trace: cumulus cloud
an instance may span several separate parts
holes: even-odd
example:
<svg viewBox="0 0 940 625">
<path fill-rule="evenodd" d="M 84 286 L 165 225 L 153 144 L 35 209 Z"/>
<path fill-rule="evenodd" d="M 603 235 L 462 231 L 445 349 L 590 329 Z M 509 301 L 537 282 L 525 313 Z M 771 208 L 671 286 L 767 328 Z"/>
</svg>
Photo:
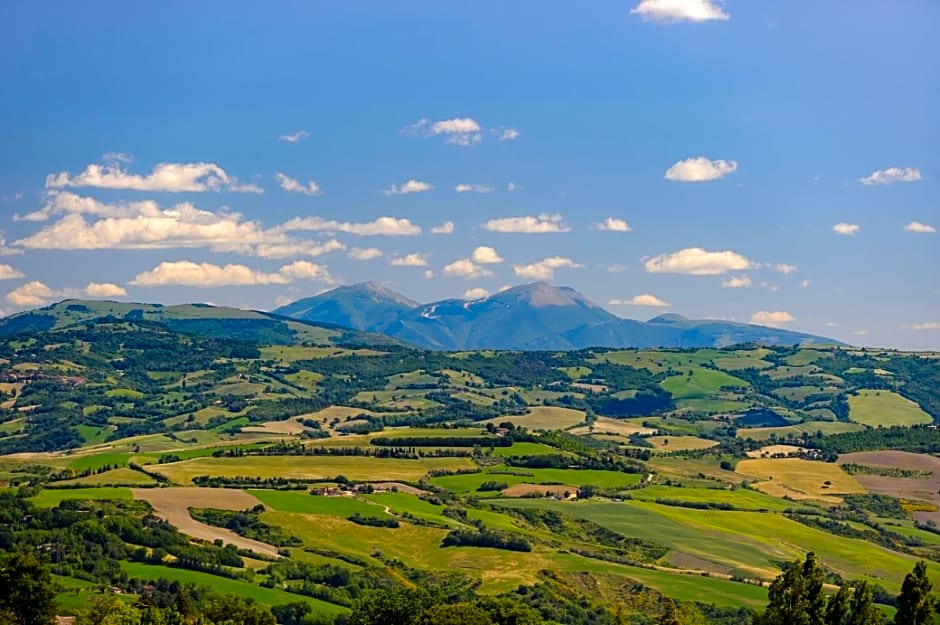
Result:
<svg viewBox="0 0 940 625">
<path fill-rule="evenodd" d="M 14 221 L 45 221 L 56 215 L 73 214 L 85 214 L 103 217 L 128 217 L 138 215 L 157 215 L 160 211 L 158 204 L 154 201 L 150 200 L 109 204 L 91 197 L 81 196 L 68 191 L 50 191 L 46 193 L 45 202 L 39 210 L 24 215 L 14 214 Z"/>
<path fill-rule="evenodd" d="M 349 250 L 347 255 L 351 258 L 355 260 L 365 261 L 374 259 L 382 256 L 383 252 L 376 248 L 362 248 L 354 247 Z"/>
<path fill-rule="evenodd" d="M 602 231 L 619 232 L 630 232 L 631 229 L 628 223 L 624 220 L 612 217 L 608 217 L 601 222 L 596 224 L 595 223 L 595 228 Z"/>
<path fill-rule="evenodd" d="M 854 331 L 853 331 L 852 335 L 859 336 L 867 336 L 869 331 L 862 329 Z"/>
<path fill-rule="evenodd" d="M 520 137 L 521 133 L 518 129 L 514 128 L 500 128 L 492 130 L 498 141 L 509 141 L 514 140 Z"/>
<path fill-rule="evenodd" d="M 479 184 L 462 183 L 456 185 L 454 189 L 459 193 L 475 192 L 478 193 L 489 193 L 494 190 L 491 186 Z"/>
<path fill-rule="evenodd" d="M 729 20 L 731 16 L 722 9 L 720 0 L 668 0 L 641 0 L 637 6 L 631 10 L 631 14 L 637 14 L 646 21 L 667 22 L 679 22 L 683 21 L 696 22 L 703 22 L 715 20 Z"/>
<path fill-rule="evenodd" d="M 395 257 L 391 259 L 390 264 L 394 266 L 409 267 L 423 267 L 428 265 L 428 255 L 423 253 L 412 253 L 404 256 Z"/>
<path fill-rule="evenodd" d="M 797 271 L 797 267 L 795 265 L 783 263 L 779 263 L 774 267 L 777 271 L 786 275 L 793 273 Z"/>
<path fill-rule="evenodd" d="M 447 143 L 464 147 L 476 145 L 482 140 L 481 127 L 479 123 L 472 118 L 466 117 L 435 121 L 423 118 L 405 129 L 406 134 L 410 134 L 431 137 L 442 136 Z"/>
<path fill-rule="evenodd" d="M 59 189 L 67 187 L 91 187 L 120 190 L 179 192 L 231 191 L 236 192 L 263 193 L 263 189 L 255 185 L 241 183 L 219 166 L 213 163 L 157 163 L 149 175 L 130 174 L 117 160 L 104 165 L 89 164 L 83 172 L 71 177 L 67 171 L 47 176 L 45 186 L 51 189 Z"/>
<path fill-rule="evenodd" d="M 330 283 L 332 279 L 325 267 L 306 261 L 298 261 L 284 266 L 277 272 L 266 273 L 241 264 L 229 264 L 222 266 L 206 262 L 201 263 L 185 260 L 183 261 L 163 262 L 153 269 L 139 273 L 129 284 L 144 287 L 155 287 L 171 285 L 197 287 L 247 286 L 252 285 L 287 284 L 295 280 L 318 280 Z"/>
<path fill-rule="evenodd" d="M 254 255 L 264 258 L 280 259 L 301 256 L 308 256 L 315 257 L 336 251 L 346 250 L 346 245 L 335 239 L 331 239 L 322 243 L 303 240 L 290 240 L 283 242 L 259 243 L 254 251 Z"/>
<path fill-rule="evenodd" d="M 282 189 L 289 192 L 302 194 L 310 196 L 320 196 L 322 192 L 319 186 L 315 181 L 311 180 L 305 184 L 294 178 L 288 176 L 280 172 L 276 172 L 275 177 Z"/>
<path fill-rule="evenodd" d="M 671 254 L 661 254 L 645 260 L 645 269 L 651 273 L 671 273 L 693 275 L 719 275 L 730 271 L 745 270 L 755 266 L 750 260 L 741 254 L 730 250 L 712 252 L 696 247 L 684 249 Z"/>
<path fill-rule="evenodd" d="M 916 182 L 922 179 L 921 173 L 918 169 L 909 167 L 903 168 L 892 167 L 882 170 L 877 170 L 868 176 L 858 179 L 863 185 L 885 185 L 900 182 Z"/>
<path fill-rule="evenodd" d="M 609 301 L 609 305 L 630 305 L 637 306 L 660 307 L 669 307 L 670 304 L 651 294 L 647 293 L 634 296 L 634 297 L 628 300 L 613 299 Z"/>
<path fill-rule="evenodd" d="M 512 181 L 510 181 L 507 185 L 507 191 L 512 192 L 517 191 L 518 187 L 516 183 Z"/>
<path fill-rule="evenodd" d="M 128 295 L 126 291 L 122 286 L 111 283 L 99 283 L 91 282 L 82 289 L 83 294 L 89 297 L 96 298 L 120 297 Z"/>
<path fill-rule="evenodd" d="M 845 222 L 841 222 L 833 225 L 833 232 L 840 235 L 849 236 L 853 236 L 857 234 L 860 230 L 860 226 L 856 224 L 852 224 Z"/>
<path fill-rule="evenodd" d="M 936 227 L 920 222 L 916 221 L 912 221 L 906 225 L 904 229 L 909 232 L 918 233 L 932 233 L 936 232 Z"/>
<path fill-rule="evenodd" d="M 678 161 L 666 171 L 665 176 L 667 180 L 679 182 L 699 182 L 717 180 L 736 171 L 738 165 L 736 161 L 716 160 L 711 160 L 703 156 Z"/>
<path fill-rule="evenodd" d="M 295 143 L 303 141 L 309 138 L 309 133 L 305 130 L 299 130 L 292 133 L 279 135 L 278 139 L 281 141 L 291 143 Z"/>
<path fill-rule="evenodd" d="M 442 271 L 443 275 L 447 277 L 461 277 L 469 279 L 492 275 L 492 272 L 475 263 L 470 259 L 459 259 L 445 266 Z"/>
<path fill-rule="evenodd" d="M 435 275 L 436 275 L 434 271 L 430 269 L 426 269 L 424 272 L 424 275 L 426 279 L 430 279 L 435 277 Z"/>
<path fill-rule="evenodd" d="M 446 235 L 453 234 L 455 230 L 455 224 L 451 221 L 447 221 L 442 224 L 438 226 L 431 228 L 430 232 L 433 234 L 437 234 Z"/>
<path fill-rule="evenodd" d="M 43 283 L 38 281 L 30 281 L 7 293 L 5 297 L 6 301 L 18 307 L 35 307 L 44 305 L 51 299 L 57 296 L 56 292 L 51 289 Z"/>
<path fill-rule="evenodd" d="M 388 196 L 403 195 L 426 192 L 432 189 L 432 185 L 426 182 L 413 179 L 411 179 L 400 185 L 393 184 L 386 189 L 382 190 L 383 194 Z"/>
<path fill-rule="evenodd" d="M 810 286 L 811 282 L 809 279 L 805 279 L 800 282 L 799 287 L 802 288 L 807 288 Z"/>
<path fill-rule="evenodd" d="M 369 222 L 358 223 L 352 222 L 342 222 L 315 217 L 295 218 L 275 228 L 275 232 L 304 231 L 317 231 L 340 232 L 362 236 L 413 236 L 421 234 L 421 228 L 405 218 L 396 218 L 384 216 Z"/>
<path fill-rule="evenodd" d="M 723 281 L 721 286 L 725 288 L 744 288 L 751 287 L 752 283 L 750 277 L 745 274 L 738 276 L 733 276 Z"/>
<path fill-rule="evenodd" d="M 910 329 L 918 331 L 940 330 L 940 322 L 926 322 L 924 323 L 919 323 L 911 325 Z"/>
<path fill-rule="evenodd" d="M 583 266 L 570 259 L 558 256 L 553 256 L 528 265 L 515 265 L 513 269 L 516 275 L 522 278 L 532 280 L 549 280 L 553 279 L 555 270 L 561 268 L 580 268 Z"/>
<path fill-rule="evenodd" d="M 481 264 L 497 264 L 503 262 L 503 258 L 499 256 L 499 255 L 493 247 L 485 246 L 478 246 L 472 253 L 471 258 L 473 262 Z"/>
<path fill-rule="evenodd" d="M 0 280 L 4 280 L 15 279 L 24 277 L 24 274 L 18 270 L 7 264 L 0 264 Z"/>
<path fill-rule="evenodd" d="M 751 316 L 750 323 L 760 325 L 776 327 L 795 321 L 797 319 L 788 312 L 780 311 L 768 312 L 770 311 L 758 311 Z"/>
<path fill-rule="evenodd" d="M 537 216 L 522 216 L 496 219 L 485 222 L 482 226 L 486 231 L 505 233 L 540 234 L 549 233 L 560 233 L 569 232 L 570 228 L 564 223 L 561 215 L 544 213 Z"/>
<path fill-rule="evenodd" d="M 472 288 L 465 291 L 463 297 L 464 299 L 473 300 L 483 299 L 489 296 L 489 292 L 485 289 L 481 288 Z"/>
</svg>

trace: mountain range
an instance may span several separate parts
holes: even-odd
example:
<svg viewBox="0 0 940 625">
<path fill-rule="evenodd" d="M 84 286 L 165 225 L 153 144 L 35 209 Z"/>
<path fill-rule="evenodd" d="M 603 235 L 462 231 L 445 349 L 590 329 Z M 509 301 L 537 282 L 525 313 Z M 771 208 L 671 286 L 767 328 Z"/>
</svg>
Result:
<svg viewBox="0 0 940 625">
<path fill-rule="evenodd" d="M 326 323 L 362 331 L 387 335 L 428 349 L 443 350 L 491 349 L 566 350 L 593 347 L 718 347 L 747 342 L 776 345 L 840 344 L 832 339 L 783 329 L 719 320 L 692 320 L 676 314 L 664 314 L 645 322 L 621 318 L 607 311 L 574 289 L 538 282 L 516 286 L 478 300 L 450 299 L 421 304 L 376 283 L 368 282 L 336 288 L 312 297 L 302 299 L 273 311 L 277 315 L 318 323 Z"/>
</svg>

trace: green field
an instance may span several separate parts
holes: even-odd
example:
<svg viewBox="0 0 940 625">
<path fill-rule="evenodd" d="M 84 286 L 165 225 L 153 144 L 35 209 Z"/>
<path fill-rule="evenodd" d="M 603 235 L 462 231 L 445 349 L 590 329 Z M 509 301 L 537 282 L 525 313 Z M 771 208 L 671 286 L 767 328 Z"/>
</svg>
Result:
<svg viewBox="0 0 940 625">
<path fill-rule="evenodd" d="M 348 496 L 336 496 L 312 495 L 305 491 L 283 491 L 250 489 L 247 492 L 255 497 L 272 510 L 300 514 L 315 514 L 345 517 L 358 513 L 368 516 L 373 516 L 382 512 L 382 507 Z"/>
<path fill-rule="evenodd" d="M 265 588 L 245 581 L 231 579 L 206 573 L 164 566 L 133 562 L 121 562 L 121 568 L 129 577 L 147 581 L 155 581 L 161 579 L 208 586 L 218 593 L 244 596 L 253 598 L 260 604 L 268 606 L 280 605 L 302 601 L 309 603 L 316 612 L 335 615 L 347 612 L 345 608 L 331 603 L 276 589 Z"/>
<path fill-rule="evenodd" d="M 915 403 L 893 392 L 878 390 L 859 390 L 857 395 L 850 395 L 848 400 L 850 408 L 849 417 L 854 422 L 875 427 L 881 426 L 886 427 L 895 425 L 906 426 L 930 423 L 934 420 Z"/>
<path fill-rule="evenodd" d="M 42 489 L 31 501 L 39 507 L 54 507 L 63 501 L 68 500 L 95 499 L 104 500 L 112 499 L 121 500 L 129 500 L 133 498 L 130 489 L 117 487 L 99 487 L 95 488 L 65 489 Z"/>
<path fill-rule="evenodd" d="M 496 468 L 480 473 L 435 477 L 431 479 L 430 483 L 453 492 L 462 493 L 474 491 L 483 483 L 489 481 L 504 482 L 510 485 L 526 483 L 533 484 L 555 484 L 577 486 L 591 485 L 603 488 L 621 488 L 637 484 L 642 476 L 638 474 L 631 474 L 609 471 L 591 470 L 555 469 Z"/>
<path fill-rule="evenodd" d="M 725 372 L 699 368 L 686 369 L 683 375 L 669 377 L 660 384 L 663 388 L 671 393 L 675 399 L 706 399 L 719 392 L 722 387 L 747 388 L 748 383 Z M 692 375 L 686 375 L 689 371 Z"/>
<path fill-rule="evenodd" d="M 753 428 L 738 428 L 736 435 L 740 438 L 750 438 L 756 440 L 768 440 L 773 433 L 777 438 L 784 438 L 792 436 L 800 436 L 804 434 L 814 435 L 820 431 L 825 435 L 859 431 L 863 429 L 862 425 L 833 421 L 829 422 L 823 421 L 811 421 L 789 426 Z"/>
</svg>

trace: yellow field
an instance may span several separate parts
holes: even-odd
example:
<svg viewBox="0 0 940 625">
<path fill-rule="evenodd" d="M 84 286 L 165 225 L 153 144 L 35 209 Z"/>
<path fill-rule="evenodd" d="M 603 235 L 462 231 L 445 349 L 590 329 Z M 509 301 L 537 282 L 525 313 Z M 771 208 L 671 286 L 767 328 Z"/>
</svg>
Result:
<svg viewBox="0 0 940 625">
<path fill-rule="evenodd" d="M 152 469 L 181 484 L 190 483 L 193 477 L 204 475 L 215 477 L 255 476 L 263 478 L 276 477 L 299 479 L 325 479 L 343 475 L 352 480 L 401 481 L 417 481 L 431 469 L 449 469 L 472 468 L 476 466 L 467 458 L 427 458 L 418 460 L 344 456 L 251 456 L 238 458 L 201 458 L 174 463 L 153 466 Z"/>
<path fill-rule="evenodd" d="M 653 445 L 656 449 L 664 451 L 678 451 L 708 449 L 719 444 L 715 441 L 692 436 L 654 436 L 646 438 L 646 441 Z"/>
<path fill-rule="evenodd" d="M 886 427 L 894 425 L 907 426 L 932 422 L 932 417 L 923 411 L 916 403 L 890 391 L 880 390 L 860 390 L 857 395 L 849 396 L 849 418 L 854 422 L 875 427 L 882 426 Z"/>
<path fill-rule="evenodd" d="M 497 424 L 503 422 L 510 422 L 517 426 L 525 427 L 530 430 L 563 430 L 584 422 L 585 418 L 585 413 L 581 411 L 558 407 L 541 406 L 531 408 L 528 414 L 517 416 L 506 416 L 494 418 L 484 422 Z"/>
<path fill-rule="evenodd" d="M 853 477 L 848 475 L 837 464 L 791 458 L 780 459 L 750 459 L 739 462 L 736 467 L 736 473 L 761 480 L 753 486 L 759 490 L 771 495 L 781 497 L 788 496 L 794 499 L 813 499 L 837 503 L 839 495 L 868 492 Z"/>
</svg>

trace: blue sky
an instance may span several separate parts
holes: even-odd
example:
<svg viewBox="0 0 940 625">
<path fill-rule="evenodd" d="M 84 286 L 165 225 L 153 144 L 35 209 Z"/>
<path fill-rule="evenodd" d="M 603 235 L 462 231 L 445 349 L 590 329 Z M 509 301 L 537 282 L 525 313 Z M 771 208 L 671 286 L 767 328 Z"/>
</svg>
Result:
<svg viewBox="0 0 940 625">
<path fill-rule="evenodd" d="M 167 302 L 200 301 L 265 309 L 342 284 L 375 279 L 419 301 L 477 296 L 538 278 L 573 286 L 620 316 L 643 319 L 665 312 L 770 324 L 832 336 L 854 344 L 940 350 L 940 135 L 940 57 L 934 40 L 940 26 L 940 4 L 926 0 L 805 2 L 670 0 L 475 2 L 189 2 L 1 3 L 0 17 L 0 308 L 5 314 L 72 296 Z"/>
</svg>

